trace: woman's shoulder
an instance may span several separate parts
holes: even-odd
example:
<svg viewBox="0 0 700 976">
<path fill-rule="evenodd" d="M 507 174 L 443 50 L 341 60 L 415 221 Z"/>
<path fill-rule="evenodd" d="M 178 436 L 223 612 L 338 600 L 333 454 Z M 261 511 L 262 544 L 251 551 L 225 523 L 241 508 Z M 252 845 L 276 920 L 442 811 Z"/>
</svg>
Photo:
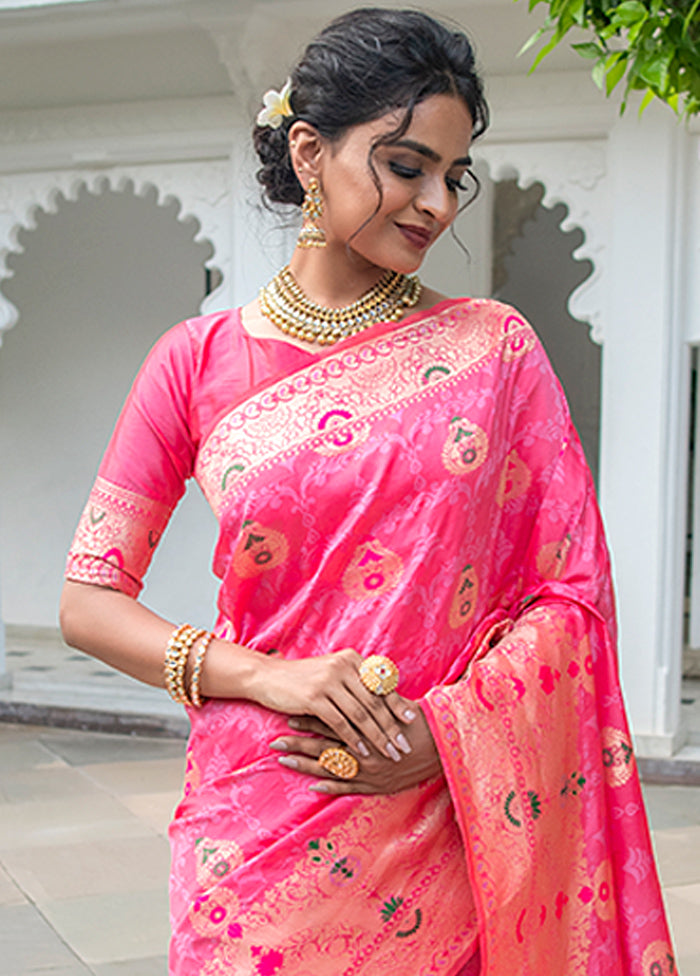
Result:
<svg viewBox="0 0 700 976">
<path fill-rule="evenodd" d="M 203 315 L 186 318 L 166 329 L 155 342 L 150 350 L 146 359 L 146 367 L 166 369 L 176 367 L 180 369 L 187 366 L 191 370 L 198 370 L 201 366 L 202 361 L 231 348 L 234 339 L 240 327 L 240 309 L 232 308 Z"/>
<path fill-rule="evenodd" d="M 188 342 L 197 349 L 203 349 L 213 342 L 222 341 L 228 344 L 241 328 L 241 308 L 234 307 L 188 318 L 184 320 L 170 330 L 174 342 Z"/>
</svg>

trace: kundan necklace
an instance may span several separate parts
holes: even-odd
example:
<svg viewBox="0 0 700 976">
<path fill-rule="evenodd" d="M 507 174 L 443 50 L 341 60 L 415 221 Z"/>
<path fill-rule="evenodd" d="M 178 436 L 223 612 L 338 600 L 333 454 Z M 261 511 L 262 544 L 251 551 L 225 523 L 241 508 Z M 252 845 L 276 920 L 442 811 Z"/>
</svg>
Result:
<svg viewBox="0 0 700 976">
<path fill-rule="evenodd" d="M 389 271 L 366 293 L 350 305 L 343 307 L 325 307 L 310 300 L 301 289 L 287 265 L 260 291 L 259 300 L 262 313 L 282 331 L 292 337 L 324 345 L 329 345 L 361 331 L 378 322 L 398 321 L 407 309 L 416 305 L 421 295 L 422 285 L 417 277 Z"/>
</svg>

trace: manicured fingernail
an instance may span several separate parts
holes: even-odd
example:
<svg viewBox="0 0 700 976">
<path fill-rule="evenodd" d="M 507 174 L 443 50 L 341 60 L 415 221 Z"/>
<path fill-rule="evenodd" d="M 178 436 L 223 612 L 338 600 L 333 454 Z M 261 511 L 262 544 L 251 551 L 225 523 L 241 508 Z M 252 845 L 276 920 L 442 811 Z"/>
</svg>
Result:
<svg viewBox="0 0 700 976">
<path fill-rule="evenodd" d="M 406 721 L 409 722 L 414 721 L 416 717 L 416 713 L 410 709 L 405 709 L 403 714 Z"/>
<path fill-rule="evenodd" d="M 300 726 L 299 720 L 293 717 L 288 718 L 288 726 L 294 729 L 298 729 Z"/>
<path fill-rule="evenodd" d="M 356 747 L 361 756 L 365 757 L 369 757 L 370 752 L 366 744 L 361 740 L 359 740 Z"/>
<path fill-rule="evenodd" d="M 286 742 L 282 739 L 277 739 L 270 743 L 270 748 L 278 750 L 287 750 L 288 746 Z"/>
<path fill-rule="evenodd" d="M 309 791 L 321 793 L 328 793 L 329 791 L 328 786 L 322 783 L 314 784 L 309 787 Z"/>
<path fill-rule="evenodd" d="M 396 741 L 398 745 L 402 752 L 406 754 L 410 754 L 412 750 L 410 744 L 402 733 L 399 733 L 396 737 Z"/>
<path fill-rule="evenodd" d="M 395 762 L 399 762 L 401 758 L 399 753 L 392 743 L 388 743 L 386 749 L 387 753 Z"/>
<path fill-rule="evenodd" d="M 284 757 L 278 757 L 278 763 L 286 767 L 293 769 L 297 769 L 299 764 L 296 758 L 292 757 L 282 756 Z"/>
</svg>

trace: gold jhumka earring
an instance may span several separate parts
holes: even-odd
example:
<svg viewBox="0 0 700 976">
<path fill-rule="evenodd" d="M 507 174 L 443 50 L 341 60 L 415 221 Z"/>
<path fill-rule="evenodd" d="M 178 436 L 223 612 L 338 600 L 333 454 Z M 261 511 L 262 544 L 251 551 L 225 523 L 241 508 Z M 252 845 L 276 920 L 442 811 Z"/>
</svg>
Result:
<svg viewBox="0 0 700 976">
<path fill-rule="evenodd" d="M 319 181 L 314 176 L 310 181 L 303 200 L 302 209 L 304 220 L 303 225 L 297 240 L 297 246 L 302 248 L 325 247 L 327 242 L 324 231 L 316 223 L 323 213 L 323 200 Z"/>
</svg>

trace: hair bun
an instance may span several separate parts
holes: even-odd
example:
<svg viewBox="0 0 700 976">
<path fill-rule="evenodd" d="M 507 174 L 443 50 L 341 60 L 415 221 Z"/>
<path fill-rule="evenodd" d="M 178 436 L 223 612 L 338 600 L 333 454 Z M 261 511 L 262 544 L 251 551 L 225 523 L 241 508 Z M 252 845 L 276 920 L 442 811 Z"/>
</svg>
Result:
<svg viewBox="0 0 700 976">
<path fill-rule="evenodd" d="M 304 196 L 303 189 L 292 167 L 288 144 L 288 124 L 284 123 L 277 128 L 256 125 L 253 134 L 254 147 L 262 164 L 256 174 L 257 179 L 264 189 L 265 195 L 270 202 L 276 203 L 301 205 Z"/>
</svg>

